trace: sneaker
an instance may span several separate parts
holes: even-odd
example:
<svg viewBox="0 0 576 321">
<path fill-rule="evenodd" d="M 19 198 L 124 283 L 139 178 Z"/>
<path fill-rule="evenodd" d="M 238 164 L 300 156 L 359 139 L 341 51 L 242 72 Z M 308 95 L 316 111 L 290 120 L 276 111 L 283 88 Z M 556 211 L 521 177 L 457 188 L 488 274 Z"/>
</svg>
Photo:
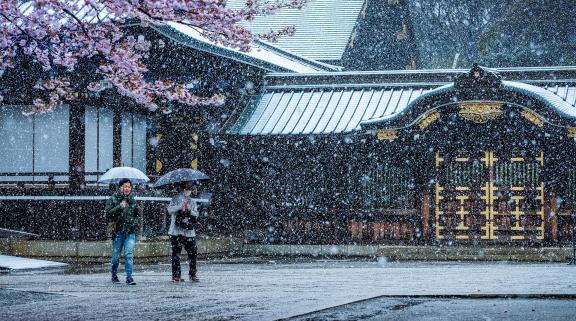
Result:
<svg viewBox="0 0 576 321">
<path fill-rule="evenodd" d="M 132 279 L 127 279 L 126 282 L 127 285 L 136 285 L 136 282 Z"/>
<path fill-rule="evenodd" d="M 172 280 L 173 283 L 180 283 L 185 282 L 185 279 L 184 279 L 180 277 L 173 277 Z"/>
<path fill-rule="evenodd" d="M 119 278 L 117 276 L 113 276 L 112 279 L 112 283 L 115 284 L 119 284 L 120 282 Z"/>
<path fill-rule="evenodd" d="M 200 281 L 198 277 L 196 275 L 192 275 L 191 277 L 190 275 L 190 281 L 194 282 L 198 282 Z"/>
</svg>

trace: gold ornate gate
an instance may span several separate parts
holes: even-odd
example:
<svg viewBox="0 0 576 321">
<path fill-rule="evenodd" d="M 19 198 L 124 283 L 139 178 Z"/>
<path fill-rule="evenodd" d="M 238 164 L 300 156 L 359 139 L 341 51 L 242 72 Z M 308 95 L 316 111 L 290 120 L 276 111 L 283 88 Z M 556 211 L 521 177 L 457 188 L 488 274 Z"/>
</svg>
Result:
<svg viewBox="0 0 576 321">
<path fill-rule="evenodd" d="M 475 153 L 463 152 L 458 155 L 443 154 L 436 151 L 435 163 L 436 173 L 435 200 L 435 229 L 436 239 L 469 240 L 473 239 L 492 240 L 544 240 L 544 185 L 542 177 L 544 162 L 543 152 L 533 153 L 526 152 L 521 156 L 503 152 L 498 155 L 493 151 L 488 150 Z"/>
</svg>

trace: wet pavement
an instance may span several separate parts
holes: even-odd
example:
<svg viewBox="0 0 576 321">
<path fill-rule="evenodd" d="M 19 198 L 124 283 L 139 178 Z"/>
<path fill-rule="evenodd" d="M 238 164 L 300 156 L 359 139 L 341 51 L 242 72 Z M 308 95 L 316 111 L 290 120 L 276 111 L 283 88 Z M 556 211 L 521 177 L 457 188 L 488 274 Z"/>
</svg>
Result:
<svg viewBox="0 0 576 321">
<path fill-rule="evenodd" d="M 528 299 L 516 297 L 506 298 L 434 298 L 380 297 L 372 299 L 286 319 L 292 321 L 324 321 L 347 320 L 380 321 L 386 321 L 409 320 L 414 321 L 445 320 L 471 321 L 482 320 L 502 320 L 525 321 L 556 320 L 574 320 L 576 315 L 576 303 L 573 299 L 555 298 L 540 298 Z"/>
<path fill-rule="evenodd" d="M 198 265 L 201 282 L 178 284 L 170 283 L 170 264 L 138 265 L 134 275 L 137 282 L 135 286 L 111 283 L 107 265 L 95 266 L 73 270 L 74 273 L 13 273 L 0 275 L 0 320 L 276 320 L 280 319 L 303 320 L 466 320 L 492 320 L 499 319 L 538 320 L 545 312 L 548 320 L 571 320 L 567 316 L 576 315 L 576 267 L 560 263 L 486 263 L 351 261 L 326 260 L 303 262 L 265 260 L 217 262 L 200 261 Z"/>
</svg>

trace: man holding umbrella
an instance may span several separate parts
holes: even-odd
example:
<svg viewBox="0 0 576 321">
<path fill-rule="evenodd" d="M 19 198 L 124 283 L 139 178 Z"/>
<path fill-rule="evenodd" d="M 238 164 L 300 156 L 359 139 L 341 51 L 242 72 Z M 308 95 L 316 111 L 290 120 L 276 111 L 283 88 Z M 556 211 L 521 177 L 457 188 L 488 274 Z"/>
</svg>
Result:
<svg viewBox="0 0 576 321">
<path fill-rule="evenodd" d="M 136 238 L 135 233 L 139 226 L 140 213 L 134 197 L 132 194 L 132 183 L 130 179 L 125 178 L 120 180 L 118 184 L 119 190 L 108 199 L 106 206 L 106 214 L 113 237 L 113 243 L 112 264 L 111 271 L 113 283 L 120 283 L 117 273 L 121 253 L 124 249 L 126 279 L 127 285 L 135 285 L 132 275 L 133 259 L 133 255 Z"/>
<path fill-rule="evenodd" d="M 186 181 L 179 184 L 181 192 L 172 199 L 168 207 L 168 212 L 171 216 L 170 226 L 168 233 L 170 235 L 172 252 L 171 258 L 172 268 L 172 281 L 176 283 L 185 282 L 181 276 L 180 257 L 182 246 L 187 251 L 189 262 L 189 279 L 193 282 L 198 282 L 199 278 L 195 275 L 197 271 L 196 266 L 197 254 L 195 226 L 199 215 L 198 211 L 197 202 L 192 197 L 198 195 L 197 182 Z"/>
</svg>

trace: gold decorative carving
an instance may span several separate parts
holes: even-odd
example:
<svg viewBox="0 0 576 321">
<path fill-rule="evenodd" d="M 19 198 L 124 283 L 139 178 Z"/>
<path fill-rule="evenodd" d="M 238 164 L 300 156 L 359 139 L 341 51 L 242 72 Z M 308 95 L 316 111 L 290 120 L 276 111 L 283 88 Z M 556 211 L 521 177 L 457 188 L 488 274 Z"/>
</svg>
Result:
<svg viewBox="0 0 576 321">
<path fill-rule="evenodd" d="M 418 124 L 418 125 L 421 131 L 422 130 L 426 128 L 440 117 L 440 113 L 436 111 L 435 111 L 426 115 Z"/>
<path fill-rule="evenodd" d="M 163 166 L 162 162 L 158 159 L 156 159 L 155 162 L 155 169 L 157 174 L 159 174 L 161 171 Z"/>
<path fill-rule="evenodd" d="M 444 158 L 440 157 L 440 153 L 437 151 L 436 150 L 435 162 L 437 169 L 440 165 L 440 163 L 444 161 Z"/>
<path fill-rule="evenodd" d="M 502 114 L 501 105 L 500 103 L 488 102 L 464 102 L 460 104 L 460 115 L 464 118 L 470 121 L 481 124 L 494 120 Z"/>
<path fill-rule="evenodd" d="M 570 127 L 568 128 L 567 129 L 567 136 L 570 138 L 576 138 L 576 128 L 574 127 Z"/>
<path fill-rule="evenodd" d="M 377 132 L 377 136 L 378 140 L 390 140 L 397 139 L 398 137 L 398 131 L 396 130 L 388 130 L 378 129 Z"/>
<path fill-rule="evenodd" d="M 539 116 L 535 113 L 528 109 L 524 109 L 521 113 L 522 116 L 536 125 L 540 127 L 543 127 L 544 124 L 544 120 Z"/>
</svg>

